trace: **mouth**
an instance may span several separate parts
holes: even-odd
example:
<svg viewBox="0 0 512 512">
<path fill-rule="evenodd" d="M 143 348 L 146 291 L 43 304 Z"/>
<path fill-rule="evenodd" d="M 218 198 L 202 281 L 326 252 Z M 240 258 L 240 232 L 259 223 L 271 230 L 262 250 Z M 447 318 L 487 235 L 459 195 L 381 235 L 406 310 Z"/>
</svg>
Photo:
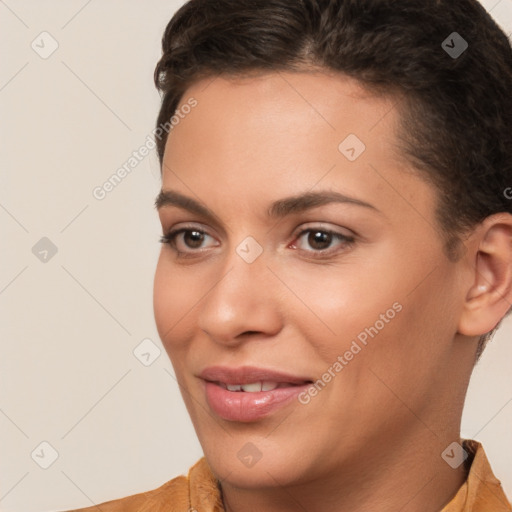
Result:
<svg viewBox="0 0 512 512">
<path fill-rule="evenodd" d="M 296 376 L 286 373 L 260 368 L 247 366 L 234 368 L 216 366 L 207 368 L 198 375 L 203 381 L 205 396 L 207 402 L 213 413 L 224 420 L 236 422 L 254 422 L 264 418 L 291 404 L 298 395 L 303 392 L 313 383 L 312 379 Z"/>
<path fill-rule="evenodd" d="M 254 393 L 264 391 L 270 391 L 281 388 L 287 388 L 291 387 L 304 385 L 313 383 L 310 381 L 304 381 L 301 383 L 281 382 L 269 381 L 260 381 L 252 383 L 242 384 L 229 384 L 224 382 L 216 381 L 212 383 L 222 388 L 232 392 L 243 392 Z"/>
</svg>

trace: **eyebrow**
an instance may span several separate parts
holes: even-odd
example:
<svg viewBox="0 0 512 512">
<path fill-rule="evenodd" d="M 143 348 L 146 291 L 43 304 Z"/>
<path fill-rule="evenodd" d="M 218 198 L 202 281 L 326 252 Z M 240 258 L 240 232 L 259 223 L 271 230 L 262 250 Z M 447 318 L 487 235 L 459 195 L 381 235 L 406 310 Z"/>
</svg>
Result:
<svg viewBox="0 0 512 512">
<path fill-rule="evenodd" d="M 359 199 L 344 195 L 338 192 L 326 190 L 327 191 L 307 192 L 301 194 L 280 199 L 272 203 L 267 211 L 267 218 L 274 219 L 282 218 L 291 214 L 297 214 L 313 208 L 332 203 L 338 203 L 351 204 L 373 210 L 377 213 L 382 213 L 373 205 Z M 205 206 L 194 199 L 172 190 L 161 190 L 155 200 L 155 207 L 159 209 L 166 206 L 175 206 L 207 218 L 218 220 L 218 216 Z"/>
</svg>

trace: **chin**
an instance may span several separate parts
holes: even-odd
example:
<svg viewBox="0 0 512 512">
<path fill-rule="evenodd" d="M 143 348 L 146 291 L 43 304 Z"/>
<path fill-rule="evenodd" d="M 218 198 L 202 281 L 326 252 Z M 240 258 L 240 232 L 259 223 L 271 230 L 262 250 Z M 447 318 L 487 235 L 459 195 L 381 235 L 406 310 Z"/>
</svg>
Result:
<svg viewBox="0 0 512 512">
<path fill-rule="evenodd" d="M 284 452 L 275 448 L 261 448 L 258 453 L 256 447 L 248 440 L 240 449 L 225 449 L 219 446 L 204 450 L 206 458 L 215 475 L 223 482 L 235 487 L 247 489 L 254 489 L 273 488 L 279 485 L 284 485 L 300 483 L 307 471 L 300 464 L 300 457 L 291 458 Z"/>
</svg>

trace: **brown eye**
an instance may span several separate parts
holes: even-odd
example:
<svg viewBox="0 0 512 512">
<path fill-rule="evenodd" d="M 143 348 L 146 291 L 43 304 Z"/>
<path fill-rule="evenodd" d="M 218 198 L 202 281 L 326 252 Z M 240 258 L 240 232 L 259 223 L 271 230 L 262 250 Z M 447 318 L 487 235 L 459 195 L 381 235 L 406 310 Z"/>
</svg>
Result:
<svg viewBox="0 0 512 512">
<path fill-rule="evenodd" d="M 213 238 L 205 232 L 196 228 L 182 228 L 171 231 L 160 237 L 160 242 L 169 245 L 173 250 L 179 254 L 184 254 L 197 252 L 195 250 L 202 248 L 204 242 L 208 237 Z"/>
<path fill-rule="evenodd" d="M 316 250 L 323 250 L 327 249 L 330 245 L 333 237 L 331 233 L 321 231 L 311 230 L 307 238 L 307 240 L 309 245 Z"/>
<path fill-rule="evenodd" d="M 355 238 L 330 230 L 315 228 L 309 228 L 300 232 L 295 241 L 298 241 L 302 240 L 302 242 L 294 242 L 292 245 L 302 251 L 307 252 L 315 256 L 327 256 L 341 248 L 352 246 L 355 241 Z M 336 240 L 338 248 L 331 249 L 331 247 Z"/>
<path fill-rule="evenodd" d="M 193 248 L 199 248 L 204 239 L 204 233 L 196 230 L 189 230 L 183 232 L 183 240 L 188 247 Z"/>
</svg>

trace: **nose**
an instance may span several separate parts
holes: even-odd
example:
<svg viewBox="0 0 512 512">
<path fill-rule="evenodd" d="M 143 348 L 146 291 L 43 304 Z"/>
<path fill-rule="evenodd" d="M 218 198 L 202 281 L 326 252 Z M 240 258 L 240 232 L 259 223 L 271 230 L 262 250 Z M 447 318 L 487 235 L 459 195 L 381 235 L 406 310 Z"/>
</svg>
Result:
<svg viewBox="0 0 512 512">
<path fill-rule="evenodd" d="M 251 263 L 246 262 L 234 251 L 224 267 L 224 271 L 219 275 L 201 303 L 198 322 L 199 328 L 206 332 L 214 342 L 234 347 L 250 337 L 259 336 L 263 337 L 272 336 L 278 333 L 282 327 L 281 310 L 278 303 L 278 281 L 274 275 L 267 267 L 264 253 Z"/>
</svg>

